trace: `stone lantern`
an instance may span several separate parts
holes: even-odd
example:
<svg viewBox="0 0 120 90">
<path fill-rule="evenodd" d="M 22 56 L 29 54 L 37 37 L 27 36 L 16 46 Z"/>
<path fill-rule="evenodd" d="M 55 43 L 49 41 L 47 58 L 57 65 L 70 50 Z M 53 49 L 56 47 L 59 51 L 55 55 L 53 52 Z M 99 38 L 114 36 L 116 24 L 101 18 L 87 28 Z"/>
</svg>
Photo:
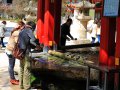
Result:
<svg viewBox="0 0 120 90">
<path fill-rule="evenodd" d="M 71 25 L 70 32 L 74 38 L 77 38 L 77 41 L 72 41 L 69 43 L 68 44 L 68 45 L 71 44 L 69 45 L 74 44 L 83 44 L 89 42 L 90 42 L 87 38 L 87 24 L 88 22 L 91 18 L 91 16 L 87 15 L 89 13 L 89 9 L 93 8 L 95 5 L 90 3 L 89 1 L 84 0 L 82 1 L 81 1 L 77 3 L 71 3 L 71 6 L 74 7 L 74 16 L 72 17 L 73 21 L 73 24 Z"/>
</svg>

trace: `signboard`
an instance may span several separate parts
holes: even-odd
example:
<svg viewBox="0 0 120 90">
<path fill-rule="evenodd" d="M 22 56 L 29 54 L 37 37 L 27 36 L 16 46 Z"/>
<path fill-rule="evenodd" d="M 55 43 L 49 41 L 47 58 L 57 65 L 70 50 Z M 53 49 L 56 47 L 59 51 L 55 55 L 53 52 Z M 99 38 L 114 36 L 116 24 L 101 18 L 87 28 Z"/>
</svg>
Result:
<svg viewBox="0 0 120 90">
<path fill-rule="evenodd" d="M 109 17 L 114 16 L 119 16 L 119 10 L 120 0 L 104 0 L 104 5 L 103 16 L 111 16 Z"/>
</svg>

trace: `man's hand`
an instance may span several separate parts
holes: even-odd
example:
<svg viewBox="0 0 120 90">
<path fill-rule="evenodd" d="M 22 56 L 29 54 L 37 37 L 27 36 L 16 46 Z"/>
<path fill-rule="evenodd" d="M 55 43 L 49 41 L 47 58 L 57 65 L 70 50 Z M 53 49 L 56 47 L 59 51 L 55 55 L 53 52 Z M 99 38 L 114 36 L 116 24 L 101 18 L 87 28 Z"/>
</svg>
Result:
<svg viewBox="0 0 120 90">
<path fill-rule="evenodd" d="M 77 40 L 77 38 L 74 38 L 74 40 Z"/>
<path fill-rule="evenodd" d="M 77 40 L 77 38 L 71 38 L 71 40 Z"/>
<path fill-rule="evenodd" d="M 40 45 L 36 45 L 35 51 L 36 50 L 41 50 L 42 49 Z"/>
<path fill-rule="evenodd" d="M 70 41 L 70 38 L 67 38 L 68 41 Z"/>
</svg>

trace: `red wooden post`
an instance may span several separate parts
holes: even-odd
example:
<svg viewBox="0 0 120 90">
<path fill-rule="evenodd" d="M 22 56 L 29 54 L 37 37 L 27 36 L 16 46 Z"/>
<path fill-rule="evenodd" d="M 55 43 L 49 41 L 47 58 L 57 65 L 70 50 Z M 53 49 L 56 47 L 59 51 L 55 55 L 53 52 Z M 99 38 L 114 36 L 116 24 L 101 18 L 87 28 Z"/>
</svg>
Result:
<svg viewBox="0 0 120 90">
<path fill-rule="evenodd" d="M 115 52 L 115 37 L 116 23 L 116 18 L 112 18 L 102 17 L 101 22 L 102 22 L 101 25 L 101 36 L 100 51 L 100 56 L 99 60 L 100 64 L 104 65 L 108 65 L 113 66 L 114 64 L 114 60 L 110 60 L 113 59 Z"/>
<path fill-rule="evenodd" d="M 118 17 L 117 20 L 117 26 L 116 24 L 117 30 L 116 43 L 116 52 L 115 57 L 118 58 L 118 64 L 120 68 L 120 61 L 119 63 L 120 55 L 120 17 Z"/>
<path fill-rule="evenodd" d="M 102 17 L 101 22 L 101 36 L 100 47 L 99 62 L 101 65 L 112 66 L 114 66 L 115 60 L 114 61 L 115 51 L 115 37 L 116 23 L 116 18 L 114 18 Z M 108 80 L 109 90 L 114 90 L 114 76 L 113 74 L 109 74 L 108 78 L 109 78 Z M 104 75 L 101 76 L 104 77 Z"/>
<path fill-rule="evenodd" d="M 55 0 L 55 7 L 54 5 L 55 11 L 55 15 L 54 13 L 55 17 L 55 21 L 54 34 L 54 40 L 57 45 L 59 44 L 60 40 L 60 29 L 61 15 L 61 6 L 62 2 L 61 4 L 62 0 Z"/>
<path fill-rule="evenodd" d="M 44 45 L 46 46 L 50 46 L 50 42 L 54 41 L 53 40 L 54 24 L 54 0 L 45 0 L 45 11 L 44 24 Z"/>
<path fill-rule="evenodd" d="M 117 17 L 116 24 L 116 31 L 117 29 L 116 36 L 116 42 L 115 55 L 115 66 L 116 68 L 120 68 L 120 39 L 119 41 L 120 37 L 120 17 Z M 115 75 L 115 79 L 114 84 L 115 82 L 114 86 L 115 84 L 114 88 L 115 86 L 115 90 L 119 90 L 120 88 L 119 84 L 120 80 L 120 74 L 116 73 Z"/>
<path fill-rule="evenodd" d="M 38 8 L 37 13 L 37 38 L 38 38 L 40 43 L 43 43 L 44 33 L 44 13 L 45 1 L 43 0 L 38 0 L 38 5 L 37 10 Z"/>
</svg>

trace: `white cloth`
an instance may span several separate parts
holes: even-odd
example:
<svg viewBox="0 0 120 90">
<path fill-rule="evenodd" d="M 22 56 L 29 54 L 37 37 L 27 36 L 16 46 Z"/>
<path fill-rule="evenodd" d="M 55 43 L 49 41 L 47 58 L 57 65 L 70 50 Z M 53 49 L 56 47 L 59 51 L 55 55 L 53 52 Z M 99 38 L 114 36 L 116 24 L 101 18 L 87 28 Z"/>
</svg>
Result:
<svg viewBox="0 0 120 90">
<path fill-rule="evenodd" d="M 92 37 L 96 38 L 97 30 L 97 24 L 93 24 L 92 27 L 91 37 Z"/>
<path fill-rule="evenodd" d="M 6 30 L 5 26 L 2 22 L 0 25 L 0 37 L 4 37 Z"/>
<path fill-rule="evenodd" d="M 97 28 L 97 35 L 100 35 L 101 33 L 101 27 Z"/>
<path fill-rule="evenodd" d="M 92 30 L 92 26 L 94 22 L 94 20 L 90 20 L 90 22 L 89 20 L 87 24 L 87 28 L 88 32 L 90 30 Z"/>
</svg>

